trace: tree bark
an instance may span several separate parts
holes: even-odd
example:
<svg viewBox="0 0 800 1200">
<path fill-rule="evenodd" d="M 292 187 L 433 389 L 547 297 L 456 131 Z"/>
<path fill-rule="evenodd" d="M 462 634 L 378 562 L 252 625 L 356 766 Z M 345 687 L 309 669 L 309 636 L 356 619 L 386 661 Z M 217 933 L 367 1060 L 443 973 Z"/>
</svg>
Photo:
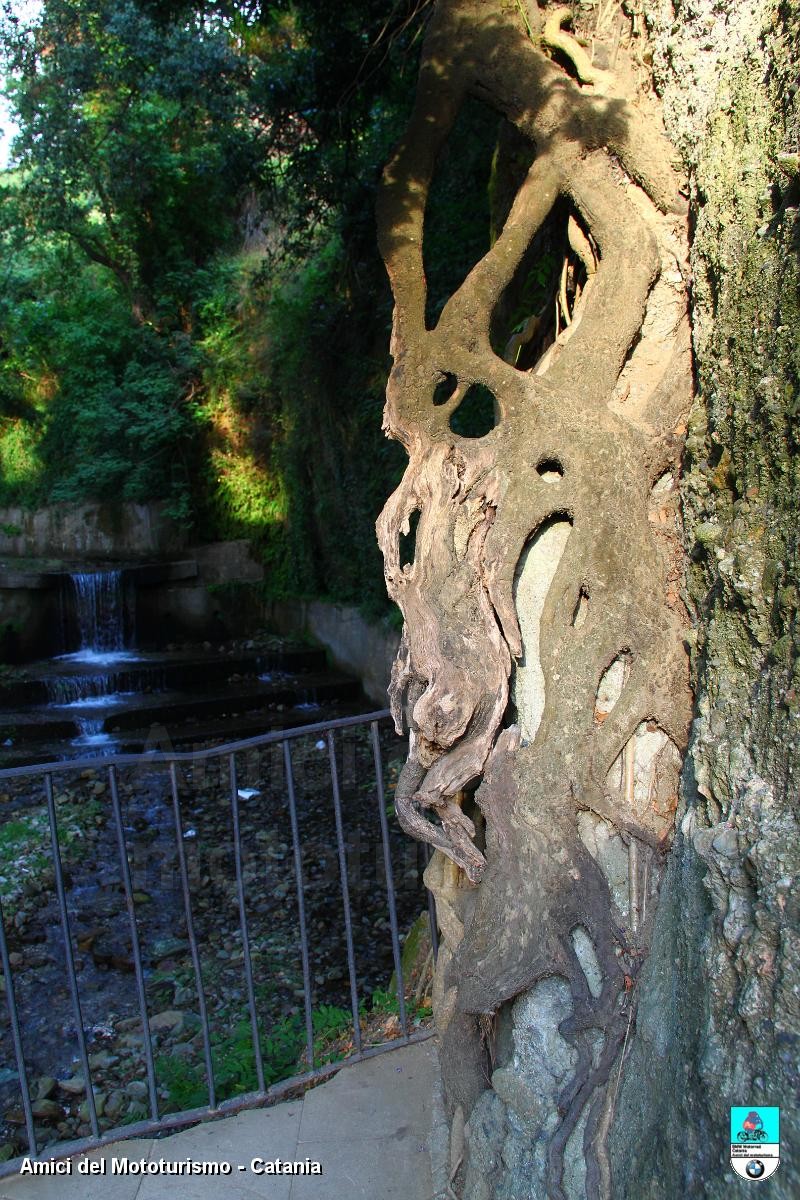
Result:
<svg viewBox="0 0 800 1200">
<path fill-rule="evenodd" d="M 686 201 L 658 112 L 638 86 L 621 11 L 605 25 L 592 13 L 598 68 L 566 28 L 568 12 L 505 0 L 438 0 L 425 40 L 416 102 L 407 132 L 386 168 L 378 212 L 379 239 L 396 300 L 384 427 L 410 454 L 406 474 L 377 522 L 388 589 L 404 614 L 404 633 L 389 693 L 398 728 L 407 722 L 411 749 L 396 792 L 397 815 L 408 832 L 437 848 L 428 873 L 443 935 L 434 996 L 448 1109 L 453 1130 L 451 1191 L 469 1197 L 612 1196 L 608 1145 L 623 1063 L 635 1025 L 638 979 L 648 951 L 664 862 L 673 838 L 679 774 L 691 713 L 677 492 L 678 466 L 691 396 Z M 528 141 L 532 162 L 497 239 L 446 305 L 434 329 L 425 328 L 424 215 L 437 158 L 467 96 L 483 101 Z M 563 224 L 563 258 L 554 338 L 527 370 L 516 366 L 520 340 L 538 325 L 535 313 L 502 355 L 492 343 L 492 321 L 546 223 Z M 478 439 L 455 435 L 450 418 L 476 385 L 495 397 L 496 427 Z M 413 562 L 402 562 L 402 538 L 417 521 Z"/>
</svg>

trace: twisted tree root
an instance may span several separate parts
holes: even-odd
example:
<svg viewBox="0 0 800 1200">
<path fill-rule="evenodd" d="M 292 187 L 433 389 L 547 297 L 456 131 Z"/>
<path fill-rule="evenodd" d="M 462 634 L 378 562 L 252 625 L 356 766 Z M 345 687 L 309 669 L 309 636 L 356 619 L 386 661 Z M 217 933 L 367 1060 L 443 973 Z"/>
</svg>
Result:
<svg viewBox="0 0 800 1200">
<path fill-rule="evenodd" d="M 396 807 L 403 828 L 451 858 L 477 887 L 464 911 L 462 940 L 445 955 L 448 1010 L 462 1037 L 478 1037 L 476 1014 L 492 1014 L 550 974 L 568 980 L 574 1008 L 561 1033 L 578 1053 L 576 1068 L 559 1101 L 561 1120 L 549 1150 L 548 1195 L 562 1197 L 563 1149 L 586 1108 L 587 1179 L 604 1194 L 611 1184 L 603 1144 L 611 1120 L 607 1088 L 629 1017 L 620 955 L 644 955 L 651 919 L 640 906 L 623 935 L 607 882 L 579 836 L 578 812 L 598 813 L 625 839 L 664 849 L 672 830 L 665 800 L 691 713 L 680 604 L 668 599 L 678 551 L 674 532 L 655 530 L 648 516 L 653 480 L 676 463 L 681 441 L 674 427 L 688 405 L 690 382 L 684 316 L 676 309 L 673 356 L 648 351 L 663 373 L 644 386 L 635 345 L 647 343 L 648 319 L 665 300 L 660 273 L 683 226 L 658 214 L 683 211 L 664 133 L 611 89 L 564 30 L 565 9 L 549 10 L 541 43 L 530 38 L 518 8 L 475 0 L 438 0 L 426 37 L 415 106 L 407 132 L 386 168 L 378 213 L 380 242 L 396 301 L 384 427 L 410 454 L 406 474 L 377 522 L 388 588 L 406 622 L 389 694 L 395 721 L 410 730 L 410 755 L 397 786 Z M 426 201 L 438 154 L 467 94 L 488 102 L 534 144 L 536 155 L 498 238 L 447 303 L 435 329 L 426 329 L 422 244 Z M 559 197 L 570 203 L 565 237 L 586 271 L 587 284 L 571 312 L 568 333 L 530 373 L 495 355 L 488 338 L 493 312 Z M 506 722 L 514 663 L 526 655 L 517 612 L 517 582 L 548 530 L 561 521 L 570 527 L 540 608 L 538 658 L 544 682 L 542 712 L 528 745 Z M 473 384 L 484 385 L 495 396 L 498 424 L 483 438 L 459 438 L 449 420 Z M 477 1046 L 468 1069 L 451 1073 L 449 1104 L 468 1110 L 485 1083 Z M 577 925 L 589 932 L 603 974 L 602 993 L 592 997 L 570 938 Z M 630 665 L 616 701 L 595 720 L 598 687 L 620 654 Z M 475 826 L 459 805 L 460 793 L 483 778 L 476 799 L 486 821 L 486 853 L 474 845 Z M 414 562 L 400 561 L 400 536 L 418 513 Z M 592 1028 L 604 1033 L 604 1049 L 593 1067 L 583 1035 Z M 577 83 L 543 52 L 542 44 L 568 55 L 580 79 Z M 434 404 L 436 387 L 446 375 L 457 382 L 446 404 Z M 626 787 L 613 782 L 620 756 L 631 764 Z M 631 400 L 611 404 L 621 377 Z M 636 758 L 654 739 L 659 753 Z"/>
</svg>

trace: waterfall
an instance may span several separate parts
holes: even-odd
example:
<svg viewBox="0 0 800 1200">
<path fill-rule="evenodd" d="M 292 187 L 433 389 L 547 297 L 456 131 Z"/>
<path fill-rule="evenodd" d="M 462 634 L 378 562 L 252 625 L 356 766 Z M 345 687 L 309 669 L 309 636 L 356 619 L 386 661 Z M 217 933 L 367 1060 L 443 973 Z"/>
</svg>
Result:
<svg viewBox="0 0 800 1200">
<path fill-rule="evenodd" d="M 50 704 L 67 712 L 78 727 L 79 735 L 74 744 L 113 749 L 114 738 L 105 731 L 105 709 L 118 702 L 121 694 L 117 689 L 119 676 L 117 671 L 86 672 L 85 666 L 107 667 L 136 656 L 129 652 L 125 631 L 126 606 L 121 569 L 111 570 L 75 572 L 69 576 L 69 590 L 72 596 L 79 637 L 79 650 L 62 658 L 76 663 L 77 674 L 53 676 L 47 682 Z"/>
<path fill-rule="evenodd" d="M 80 650 L 103 654 L 118 652 L 125 649 L 124 624 L 124 601 L 121 570 L 80 572 L 69 575 L 75 598 L 75 605 L 80 637 Z"/>
</svg>

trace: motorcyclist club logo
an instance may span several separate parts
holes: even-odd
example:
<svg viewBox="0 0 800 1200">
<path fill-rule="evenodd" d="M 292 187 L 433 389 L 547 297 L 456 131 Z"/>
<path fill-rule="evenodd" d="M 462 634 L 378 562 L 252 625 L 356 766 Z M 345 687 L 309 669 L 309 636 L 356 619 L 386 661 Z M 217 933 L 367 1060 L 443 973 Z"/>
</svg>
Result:
<svg viewBox="0 0 800 1200">
<path fill-rule="evenodd" d="M 777 1169 L 779 1164 L 780 1138 L 780 1108 L 767 1106 L 739 1106 L 730 1108 L 730 1120 L 731 1164 L 737 1175 L 748 1180 L 760 1180 L 769 1178 Z"/>
</svg>

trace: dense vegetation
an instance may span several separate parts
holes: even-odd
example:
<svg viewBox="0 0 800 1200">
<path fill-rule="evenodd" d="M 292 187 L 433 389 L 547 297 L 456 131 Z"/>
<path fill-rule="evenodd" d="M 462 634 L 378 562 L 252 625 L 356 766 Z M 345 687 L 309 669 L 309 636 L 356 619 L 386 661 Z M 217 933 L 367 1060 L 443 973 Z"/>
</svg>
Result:
<svg viewBox="0 0 800 1200">
<path fill-rule="evenodd" d="M 333 6 L 305 0 L 270 3 L 161 3 L 144 0 L 45 0 L 35 19 L 22 20 L 8 5 L 1 30 L 8 92 L 19 126 L 11 167 L 0 178 L 3 287 L 0 291 L 0 504 L 38 505 L 59 500 L 159 500 L 200 539 L 251 536 L 267 564 L 271 593 L 325 595 L 378 607 L 384 587 L 373 532 L 374 518 L 403 468 L 403 453 L 380 432 L 391 315 L 388 290 L 375 246 L 373 208 L 380 168 L 408 113 L 428 0 L 345 0 Z M 489 211 L 473 199 L 486 194 L 496 121 L 469 121 L 450 150 L 460 173 L 443 169 L 425 248 L 434 313 L 487 242 Z M 465 165 L 477 188 L 464 186 Z"/>
</svg>

